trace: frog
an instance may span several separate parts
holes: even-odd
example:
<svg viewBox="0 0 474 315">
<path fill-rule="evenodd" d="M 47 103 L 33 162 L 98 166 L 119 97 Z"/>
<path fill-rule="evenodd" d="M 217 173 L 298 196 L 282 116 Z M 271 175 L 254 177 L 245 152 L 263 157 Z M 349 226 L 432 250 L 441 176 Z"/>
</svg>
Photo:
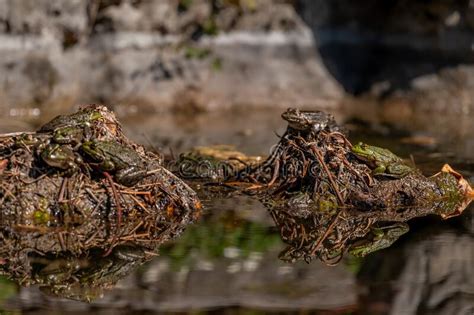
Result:
<svg viewBox="0 0 474 315">
<path fill-rule="evenodd" d="M 38 270 L 35 275 L 35 279 L 37 283 L 45 285 L 58 285 L 63 284 L 69 280 L 72 276 L 75 273 L 79 270 L 84 267 L 85 263 L 80 259 L 72 257 L 58 258 L 54 258 L 47 256 L 43 257 L 30 257 L 30 263 L 35 266 Z"/>
<path fill-rule="evenodd" d="M 54 142 L 61 144 L 79 144 L 84 138 L 88 138 L 90 133 L 90 128 L 93 123 L 102 119 L 103 117 L 100 106 L 89 106 L 75 113 L 68 115 L 59 115 L 38 129 L 38 133 L 52 133 L 52 138 Z"/>
<path fill-rule="evenodd" d="M 408 232 L 409 228 L 408 224 L 399 222 L 401 223 L 396 223 L 382 227 L 373 227 L 369 233 L 371 237 L 367 237 L 352 245 L 349 249 L 349 253 L 357 257 L 363 257 L 373 252 L 386 248 L 390 246 L 402 235 Z"/>
<path fill-rule="evenodd" d="M 306 111 L 300 110 L 296 108 L 289 108 L 283 113 L 282 113 L 281 117 L 288 122 L 288 127 L 289 131 L 310 132 L 318 132 L 322 130 L 335 131 L 340 131 L 340 128 L 337 124 L 334 118 L 331 114 L 326 113 L 322 111 Z"/>
<path fill-rule="evenodd" d="M 69 176 L 73 174 L 79 170 L 79 165 L 82 164 L 82 158 L 74 153 L 73 149 L 66 145 L 55 143 L 49 143 L 41 152 L 41 159 L 48 165 L 52 167 L 60 169 L 65 171 L 65 175 Z"/>
<path fill-rule="evenodd" d="M 88 138 L 88 134 L 90 133 L 88 124 L 86 124 L 82 127 L 76 126 L 67 126 L 56 129 L 53 134 L 53 141 L 60 144 L 79 144 L 84 138 Z"/>
<path fill-rule="evenodd" d="M 412 167 L 406 165 L 402 159 L 387 149 L 382 148 L 365 144 L 365 143 L 360 142 L 357 144 L 353 145 L 351 151 L 357 158 L 369 164 L 369 167 L 373 168 L 373 175 L 378 176 L 383 176 L 395 178 L 402 178 L 414 171 Z"/>
<path fill-rule="evenodd" d="M 14 144 L 16 148 L 25 148 L 34 147 L 41 143 L 42 141 L 43 140 L 32 133 L 26 133 L 26 132 L 14 137 Z"/>
<path fill-rule="evenodd" d="M 306 111 L 295 108 L 289 108 L 280 116 L 288 122 L 288 126 L 279 143 L 272 148 L 270 154 L 264 162 L 256 167 L 251 168 L 249 172 L 246 170 L 239 172 L 238 177 L 241 178 L 247 177 L 248 173 L 253 173 L 259 171 L 267 172 L 269 169 L 273 179 L 278 172 L 278 169 L 275 169 L 275 163 L 280 157 L 287 146 L 287 142 L 291 140 L 292 137 L 299 136 L 308 136 L 312 137 L 321 131 L 338 132 L 344 131 L 338 126 L 333 116 L 327 113 L 320 111 Z M 272 183 L 271 179 L 268 183 Z"/>
<path fill-rule="evenodd" d="M 114 173 L 114 178 L 117 183 L 129 187 L 134 185 L 147 174 L 146 164 L 135 150 L 114 141 L 103 141 L 95 139 L 94 140 L 86 141 L 81 145 L 80 150 L 85 156 L 87 159 L 91 160 L 98 170 L 104 172 L 110 172 Z"/>
</svg>

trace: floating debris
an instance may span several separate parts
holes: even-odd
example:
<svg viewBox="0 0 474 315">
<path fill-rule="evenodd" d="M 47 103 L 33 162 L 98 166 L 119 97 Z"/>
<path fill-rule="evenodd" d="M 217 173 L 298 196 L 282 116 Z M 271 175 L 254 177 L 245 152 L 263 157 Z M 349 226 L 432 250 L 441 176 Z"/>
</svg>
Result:
<svg viewBox="0 0 474 315">
<path fill-rule="evenodd" d="M 261 162 L 261 156 L 248 156 L 243 153 L 236 150 L 235 147 L 228 145 L 214 145 L 212 146 L 199 146 L 181 154 L 172 168 L 175 174 L 179 175 L 180 178 L 189 179 L 196 179 L 205 180 L 209 182 L 222 182 L 229 178 L 235 177 L 238 172 L 242 169 L 251 167 Z"/>
</svg>

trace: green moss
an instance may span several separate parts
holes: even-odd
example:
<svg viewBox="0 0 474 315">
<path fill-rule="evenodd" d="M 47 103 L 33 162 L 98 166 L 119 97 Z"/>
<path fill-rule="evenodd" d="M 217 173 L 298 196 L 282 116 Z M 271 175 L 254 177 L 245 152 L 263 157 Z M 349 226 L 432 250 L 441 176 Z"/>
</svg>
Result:
<svg viewBox="0 0 474 315">
<path fill-rule="evenodd" d="M 210 36 L 214 36 L 218 34 L 219 32 L 217 25 L 214 20 L 213 18 L 210 18 L 203 22 L 202 27 L 203 33 Z"/>
<path fill-rule="evenodd" d="M 50 221 L 51 217 L 49 211 L 49 201 L 45 198 L 41 198 L 38 203 L 38 209 L 36 209 L 33 213 L 33 222 L 38 225 L 47 225 Z"/>
<path fill-rule="evenodd" d="M 180 0 L 178 4 L 178 10 L 185 11 L 186 11 L 190 8 L 193 3 L 193 0 Z"/>
<path fill-rule="evenodd" d="M 448 173 L 442 173 L 437 176 L 434 179 L 440 191 L 440 195 L 435 198 L 441 199 L 439 204 L 435 210 L 436 213 L 440 215 L 453 213 L 462 201 L 463 201 L 464 197 L 458 186 L 457 180 L 452 174 Z"/>
<path fill-rule="evenodd" d="M 196 59 L 200 60 L 205 58 L 208 57 L 211 51 L 209 49 L 190 46 L 185 48 L 185 58 L 190 59 Z"/>
<path fill-rule="evenodd" d="M 211 66 L 212 70 L 216 71 L 216 72 L 221 70 L 222 68 L 222 62 L 221 58 L 214 58 L 212 61 Z"/>
<path fill-rule="evenodd" d="M 334 196 L 328 194 L 329 200 L 320 198 L 318 201 L 318 211 L 323 212 L 330 214 L 335 214 L 338 207 L 337 200 L 336 200 Z M 332 198 L 330 197 L 334 197 L 334 198 Z"/>
</svg>

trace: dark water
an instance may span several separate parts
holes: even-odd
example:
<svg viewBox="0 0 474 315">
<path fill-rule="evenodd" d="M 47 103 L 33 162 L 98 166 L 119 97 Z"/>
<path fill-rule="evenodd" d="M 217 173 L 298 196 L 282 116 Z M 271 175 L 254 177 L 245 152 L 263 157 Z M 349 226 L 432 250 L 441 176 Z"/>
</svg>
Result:
<svg viewBox="0 0 474 315">
<path fill-rule="evenodd" d="M 444 221 L 436 217 L 421 218 L 410 222 L 411 230 L 391 247 L 360 259 L 347 256 L 338 266 L 330 267 L 319 262 L 288 264 L 278 260 L 277 255 L 284 247 L 270 217 L 262 205 L 247 197 L 208 201 L 202 220 L 189 227 L 179 239 L 163 247 L 160 255 L 123 280 L 100 299 L 90 304 L 45 296 L 36 288 L 19 288 L 5 279 L 0 279 L 0 298 L 3 309 L 20 313 L 51 314 L 64 312 L 104 314 L 150 313 L 288 314 L 474 314 L 474 218 L 472 209 L 467 209 L 462 216 Z M 195 145 L 232 144 L 245 153 L 266 155 L 271 146 L 279 140 L 276 134 L 282 134 L 286 124 L 279 118 L 279 109 L 253 111 L 245 110 L 187 116 L 165 115 L 127 117 L 124 121 L 126 133 L 136 141 L 174 155 Z M 440 117 L 408 120 L 366 118 L 363 113 L 352 114 L 336 112 L 337 121 L 347 121 L 351 141 L 361 141 L 390 148 L 403 157 L 411 157 L 427 176 L 436 173 L 446 161 L 474 183 L 474 161 L 470 157 L 474 149 L 474 143 L 470 137 L 474 129 L 468 117 Z"/>
</svg>

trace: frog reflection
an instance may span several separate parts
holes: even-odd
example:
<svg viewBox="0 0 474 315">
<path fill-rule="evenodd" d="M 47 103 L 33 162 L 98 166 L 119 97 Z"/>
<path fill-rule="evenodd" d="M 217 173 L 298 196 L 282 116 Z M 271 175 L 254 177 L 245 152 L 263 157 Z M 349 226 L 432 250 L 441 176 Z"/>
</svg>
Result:
<svg viewBox="0 0 474 315">
<path fill-rule="evenodd" d="M 352 147 L 352 153 L 358 158 L 368 163 L 373 168 L 373 174 L 396 178 L 402 178 L 415 170 L 413 168 L 405 164 L 402 159 L 394 154 L 390 151 L 386 149 L 374 146 L 371 146 L 360 142 Z"/>
<path fill-rule="evenodd" d="M 127 186 L 134 186 L 147 172 L 146 165 L 137 152 L 130 148 L 112 141 L 104 141 L 94 140 L 84 142 L 81 147 L 81 151 L 85 154 L 86 158 L 92 160 L 98 170 L 105 172 L 113 172 L 115 180 L 120 184 Z"/>
<path fill-rule="evenodd" d="M 91 252 L 89 256 L 77 257 L 63 257 L 35 256 L 30 258 L 32 269 L 32 275 L 31 284 L 38 284 L 43 292 L 65 298 L 86 301 L 91 301 L 102 296 L 104 289 L 108 289 L 114 286 L 116 282 L 128 275 L 139 266 L 149 260 L 142 248 L 123 245 L 114 249 L 111 255 L 104 258 L 101 251 Z"/>
<path fill-rule="evenodd" d="M 357 257 L 363 257 L 373 252 L 386 248 L 390 246 L 402 235 L 409 231 L 409 226 L 405 223 L 395 223 L 390 225 L 382 227 L 372 227 L 370 232 L 362 239 L 351 245 L 349 249 L 349 253 Z"/>
</svg>

